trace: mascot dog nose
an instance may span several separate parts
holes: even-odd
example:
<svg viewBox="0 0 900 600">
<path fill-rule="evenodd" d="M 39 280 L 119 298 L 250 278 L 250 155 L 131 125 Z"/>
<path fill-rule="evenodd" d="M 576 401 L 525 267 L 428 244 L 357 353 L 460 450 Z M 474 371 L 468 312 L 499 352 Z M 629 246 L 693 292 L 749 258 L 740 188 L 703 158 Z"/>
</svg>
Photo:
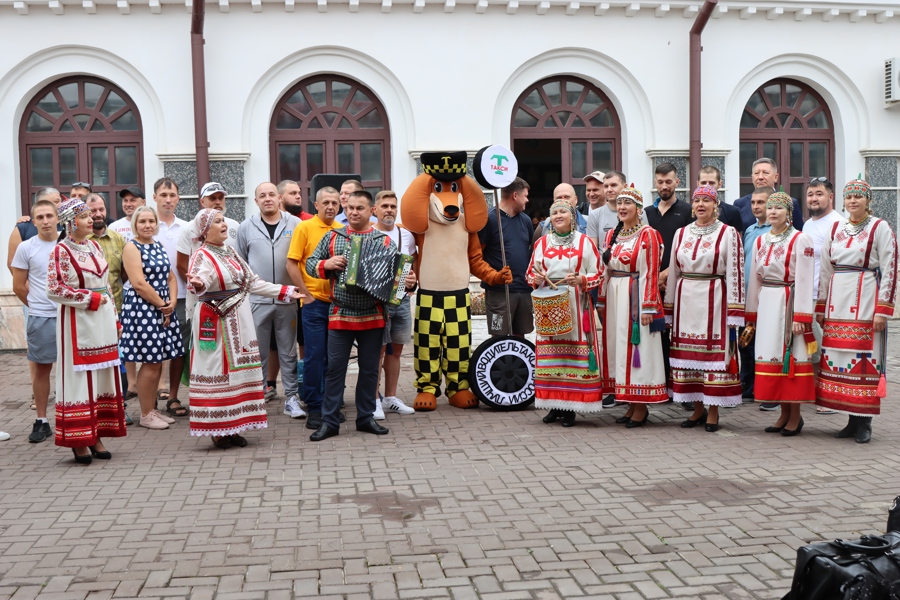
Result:
<svg viewBox="0 0 900 600">
<path fill-rule="evenodd" d="M 444 208 L 444 212 L 447 216 L 452 218 L 453 217 L 457 216 L 459 212 L 459 208 L 456 206 L 448 206 Z"/>
</svg>

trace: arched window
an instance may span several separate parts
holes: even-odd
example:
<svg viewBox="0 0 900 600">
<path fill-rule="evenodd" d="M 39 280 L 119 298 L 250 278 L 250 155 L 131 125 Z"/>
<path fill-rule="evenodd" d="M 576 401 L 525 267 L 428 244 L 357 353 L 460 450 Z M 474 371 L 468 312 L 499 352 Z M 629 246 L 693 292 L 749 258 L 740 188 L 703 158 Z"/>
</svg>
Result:
<svg viewBox="0 0 900 600">
<path fill-rule="evenodd" d="M 309 198 L 309 183 L 314 175 L 322 173 L 360 174 L 364 187 L 373 193 L 390 187 L 390 138 L 387 116 L 382 105 L 371 91 L 353 80 L 341 76 L 318 75 L 301 81 L 288 91 L 276 105 L 270 125 L 270 151 L 273 182 L 291 178 L 300 184 L 304 198 Z"/>
<path fill-rule="evenodd" d="M 73 182 L 89 182 L 93 190 L 106 198 L 110 218 L 122 216 L 118 190 L 130 185 L 143 186 L 142 136 L 140 113 L 130 97 L 109 81 L 87 76 L 74 76 L 58 80 L 41 90 L 27 106 L 20 127 L 19 145 L 22 170 L 22 214 L 29 213 L 35 191 L 51 185 L 67 195 Z"/>
<path fill-rule="evenodd" d="M 585 184 L 582 177 L 596 170 L 606 171 L 621 168 L 621 133 L 618 116 L 610 101 L 600 89 L 586 81 L 572 76 L 555 76 L 540 81 L 523 92 L 513 109 L 511 124 L 511 136 L 520 174 L 531 186 L 530 198 L 535 198 L 529 211 L 532 215 L 548 213 L 553 188 L 560 182 L 572 183 L 583 203 Z"/>
<path fill-rule="evenodd" d="M 772 158 L 778 164 L 779 184 L 805 207 L 804 197 L 805 187 L 811 178 L 823 176 L 834 179 L 834 133 L 832 116 L 827 105 L 820 95 L 803 83 L 788 79 L 776 79 L 765 84 L 752 94 L 744 109 L 740 124 L 740 191 L 742 196 L 751 193 L 754 186 L 750 177 L 753 162 L 762 157 Z"/>
</svg>

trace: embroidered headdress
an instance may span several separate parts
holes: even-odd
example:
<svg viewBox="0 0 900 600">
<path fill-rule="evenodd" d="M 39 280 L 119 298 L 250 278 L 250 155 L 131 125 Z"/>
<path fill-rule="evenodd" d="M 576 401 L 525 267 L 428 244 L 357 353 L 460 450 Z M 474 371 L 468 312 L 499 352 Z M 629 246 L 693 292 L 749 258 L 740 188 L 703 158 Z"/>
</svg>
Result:
<svg viewBox="0 0 900 600">
<path fill-rule="evenodd" d="M 788 194 L 783 191 L 773 193 L 769 196 L 766 204 L 766 208 L 777 207 L 783 207 L 789 213 L 788 220 L 790 222 L 792 218 L 793 204 L 793 200 Z"/>
<path fill-rule="evenodd" d="M 870 201 L 871 199 L 871 188 L 870 184 L 862 179 L 861 176 L 847 183 L 843 191 L 843 198 L 845 199 L 851 195 L 859 195 L 864 197 Z"/>
<path fill-rule="evenodd" d="M 700 186 L 692 193 L 692 201 L 700 197 L 706 197 L 711 199 L 718 205 L 720 201 L 717 191 L 714 187 L 710 186 Z"/>
<path fill-rule="evenodd" d="M 78 215 L 89 210 L 85 203 L 80 198 L 74 198 L 61 203 L 58 207 L 58 217 L 60 224 L 65 225 L 67 235 L 70 236 L 73 234 L 75 227 L 75 220 Z"/>
<path fill-rule="evenodd" d="M 560 208 L 564 208 L 569 212 L 571 220 L 570 223 L 571 228 L 570 231 L 575 229 L 577 225 L 577 218 L 575 208 L 568 201 L 564 200 L 556 200 L 551 206 L 549 211 L 551 215 L 555 209 Z"/>
<path fill-rule="evenodd" d="M 211 227 L 216 216 L 222 212 L 215 209 L 205 208 L 198 212 L 194 220 L 197 228 L 197 234 L 195 241 L 200 242 L 205 241 L 207 233 Z"/>
<path fill-rule="evenodd" d="M 626 198 L 636 204 L 639 210 L 642 210 L 644 205 L 643 197 L 640 191 L 634 188 L 633 184 L 628 188 L 624 188 L 618 195 L 616 199 L 622 198 Z"/>
</svg>

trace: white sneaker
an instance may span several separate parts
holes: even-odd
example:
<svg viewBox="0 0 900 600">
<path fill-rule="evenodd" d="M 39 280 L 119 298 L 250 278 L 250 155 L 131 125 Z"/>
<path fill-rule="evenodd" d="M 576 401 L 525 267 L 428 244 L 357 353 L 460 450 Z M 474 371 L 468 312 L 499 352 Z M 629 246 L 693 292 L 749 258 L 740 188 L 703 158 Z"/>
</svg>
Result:
<svg viewBox="0 0 900 600">
<path fill-rule="evenodd" d="M 395 396 L 390 396 L 383 399 L 383 407 L 385 411 L 400 414 L 415 414 L 415 409 L 404 404 L 403 401 Z"/>
<path fill-rule="evenodd" d="M 157 416 L 155 412 L 151 411 L 148 415 L 141 417 L 138 425 L 149 429 L 159 430 L 168 429 L 169 425 Z"/>
<path fill-rule="evenodd" d="M 0 441 L 5 441 L 10 439 L 10 435 L 9 433 L 0 431 Z"/>
<path fill-rule="evenodd" d="M 292 395 L 285 401 L 284 414 L 288 415 L 292 418 L 299 419 L 305 418 L 307 414 L 302 408 L 296 395 Z"/>
<path fill-rule="evenodd" d="M 374 420 L 385 420 L 385 415 L 384 411 L 382 407 L 382 401 L 380 398 L 376 398 L 375 403 L 375 410 L 373 416 Z"/>
<path fill-rule="evenodd" d="M 155 409 L 153 411 L 157 418 L 161 420 L 167 424 L 175 424 L 176 420 L 166 415 Z"/>
</svg>

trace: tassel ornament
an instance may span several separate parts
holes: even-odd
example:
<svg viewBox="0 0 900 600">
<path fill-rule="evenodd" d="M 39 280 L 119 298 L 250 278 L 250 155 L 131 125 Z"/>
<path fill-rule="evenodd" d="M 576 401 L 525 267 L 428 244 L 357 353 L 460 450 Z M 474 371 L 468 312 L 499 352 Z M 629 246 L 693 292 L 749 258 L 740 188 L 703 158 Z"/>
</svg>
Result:
<svg viewBox="0 0 900 600">
<path fill-rule="evenodd" d="M 632 324 L 631 340 L 630 340 L 631 344 L 636 346 L 640 344 L 641 339 L 640 332 L 640 324 L 636 319 Z"/>
<path fill-rule="evenodd" d="M 792 355 L 790 346 L 788 346 L 785 351 L 783 359 L 782 374 L 788 374 L 790 371 L 790 366 Z"/>
<path fill-rule="evenodd" d="M 641 368 L 641 364 L 639 348 L 636 344 L 634 347 L 633 353 L 632 368 Z"/>
<path fill-rule="evenodd" d="M 591 373 L 595 373 L 598 372 L 598 366 L 594 349 L 592 344 L 589 352 L 588 363 L 588 368 Z"/>
<path fill-rule="evenodd" d="M 878 398 L 885 398 L 887 395 L 886 378 L 883 372 L 880 377 L 879 382 L 877 386 L 876 394 Z"/>
</svg>

